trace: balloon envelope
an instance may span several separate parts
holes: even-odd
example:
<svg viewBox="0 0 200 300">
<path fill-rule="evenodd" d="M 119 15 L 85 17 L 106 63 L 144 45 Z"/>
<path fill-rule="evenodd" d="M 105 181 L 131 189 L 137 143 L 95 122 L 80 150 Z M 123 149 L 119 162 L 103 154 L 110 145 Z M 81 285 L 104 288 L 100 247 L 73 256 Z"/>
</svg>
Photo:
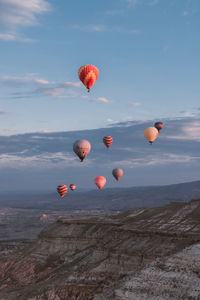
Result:
<svg viewBox="0 0 200 300">
<path fill-rule="evenodd" d="M 123 170 L 120 168 L 116 168 L 114 169 L 113 169 L 112 173 L 114 177 L 115 177 L 118 182 L 119 180 L 123 175 Z"/>
<path fill-rule="evenodd" d="M 73 145 L 73 150 L 80 159 L 82 162 L 86 156 L 87 156 L 91 149 L 91 143 L 90 145 L 89 141 L 85 140 L 77 140 Z"/>
<path fill-rule="evenodd" d="M 102 176 L 97 176 L 99 177 L 96 177 L 94 181 L 98 188 L 101 189 L 102 189 L 106 182 L 106 178 Z"/>
<path fill-rule="evenodd" d="M 76 188 L 76 185 L 74 184 L 70 184 L 70 188 L 73 192 Z"/>
<path fill-rule="evenodd" d="M 63 197 L 64 197 L 68 190 L 67 186 L 63 184 L 62 185 L 58 185 L 57 187 L 57 191 L 63 199 Z"/>
<path fill-rule="evenodd" d="M 98 69 L 95 66 L 91 65 L 85 65 L 81 67 L 80 66 L 78 73 L 79 78 L 88 90 L 89 93 L 90 89 L 96 81 L 98 79 L 99 73 Z"/>
<path fill-rule="evenodd" d="M 154 127 L 149 127 L 145 129 L 144 130 L 144 137 L 148 140 L 151 145 L 158 136 L 158 130 Z"/>
<path fill-rule="evenodd" d="M 109 148 L 111 145 L 113 141 L 113 138 L 110 136 L 105 136 L 103 139 L 103 141 L 107 148 Z"/>
<path fill-rule="evenodd" d="M 163 123 L 161 122 L 156 122 L 154 125 L 154 126 L 158 131 L 159 132 L 163 127 Z"/>
<path fill-rule="evenodd" d="M 41 221 L 45 221 L 49 218 L 48 217 L 46 214 L 42 214 L 42 216 L 40 218 Z"/>
</svg>

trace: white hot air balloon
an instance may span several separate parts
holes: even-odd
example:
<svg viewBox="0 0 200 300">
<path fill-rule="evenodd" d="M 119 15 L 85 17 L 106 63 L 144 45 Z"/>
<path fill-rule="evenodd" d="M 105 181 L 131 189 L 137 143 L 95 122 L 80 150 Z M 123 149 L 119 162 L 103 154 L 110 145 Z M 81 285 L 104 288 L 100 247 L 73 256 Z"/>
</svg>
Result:
<svg viewBox="0 0 200 300">
<path fill-rule="evenodd" d="M 84 140 L 77 140 L 73 145 L 73 150 L 80 159 L 81 161 L 82 162 L 86 156 L 87 156 L 91 149 L 91 143 L 90 145 L 89 141 L 82 139 Z"/>
</svg>

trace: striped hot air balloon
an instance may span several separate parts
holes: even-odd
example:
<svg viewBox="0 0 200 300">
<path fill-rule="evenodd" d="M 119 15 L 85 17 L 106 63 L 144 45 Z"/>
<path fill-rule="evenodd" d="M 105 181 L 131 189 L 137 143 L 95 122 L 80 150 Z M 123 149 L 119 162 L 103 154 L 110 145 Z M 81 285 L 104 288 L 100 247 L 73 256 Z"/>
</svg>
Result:
<svg viewBox="0 0 200 300">
<path fill-rule="evenodd" d="M 90 89 L 96 81 L 99 75 L 99 71 L 98 70 L 95 66 L 91 65 L 85 65 L 79 68 L 78 74 L 79 78 L 88 90 L 89 93 Z"/>
<path fill-rule="evenodd" d="M 57 187 L 57 191 L 63 199 L 63 197 L 64 197 L 68 190 L 68 187 L 66 185 L 62 184 L 63 185 L 58 185 Z"/>
<path fill-rule="evenodd" d="M 103 141 L 107 148 L 109 148 L 111 145 L 113 141 L 113 138 L 110 136 L 105 136 L 103 139 Z"/>
<path fill-rule="evenodd" d="M 70 184 L 70 188 L 73 192 L 76 188 L 76 185 L 74 184 Z"/>
</svg>

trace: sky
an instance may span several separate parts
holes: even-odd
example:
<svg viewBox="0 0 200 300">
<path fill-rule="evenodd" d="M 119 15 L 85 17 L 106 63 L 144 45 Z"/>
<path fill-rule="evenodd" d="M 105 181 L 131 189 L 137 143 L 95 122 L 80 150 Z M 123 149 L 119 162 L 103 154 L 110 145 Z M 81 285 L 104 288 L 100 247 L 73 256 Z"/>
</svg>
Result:
<svg viewBox="0 0 200 300">
<path fill-rule="evenodd" d="M 164 127 L 155 141 L 152 146 L 144 139 L 143 134 L 144 128 L 154 125 L 149 121 L 134 121 L 122 122 L 108 128 L 104 128 L 88 130 L 68 131 L 49 133 L 31 133 L 9 136 L 0 136 L 0 193 L 6 193 L 9 195 L 14 192 L 39 193 L 56 193 L 56 186 L 60 184 L 68 184 L 75 183 L 77 187 L 77 191 L 96 189 L 97 195 L 100 191 L 96 187 L 93 179 L 97 176 L 105 176 L 107 181 L 104 189 L 109 188 L 120 188 L 155 185 L 165 185 L 199 180 L 200 158 L 200 127 L 199 116 L 193 116 L 170 119 L 164 119 Z M 75 141 L 83 137 L 91 142 L 91 151 L 82 163 L 73 151 L 72 146 Z M 122 168 L 125 173 L 118 183 L 112 175 L 113 168 Z M 102 137 L 109 133 L 113 138 L 113 142 L 108 150 L 102 142 Z"/>
<path fill-rule="evenodd" d="M 199 30 L 200 26 L 200 0 L 103 0 L 99 1 L 91 0 L 75 0 L 71 1 L 61 0 L 0 0 L 0 47 L 1 51 L 0 60 L 0 116 L 1 120 L 0 135 L 9 135 L 33 132 L 54 132 L 102 128 L 116 123 L 134 120 L 148 120 L 191 116 L 198 112 L 200 91 L 200 62 L 199 58 L 200 46 Z M 99 70 L 99 77 L 89 94 L 77 75 L 79 67 L 85 64 L 94 64 Z"/>
<path fill-rule="evenodd" d="M 53 191 L 57 184 L 74 181 L 81 188 L 94 188 L 94 176 L 107 176 L 107 187 L 117 187 L 110 171 L 115 167 L 121 167 L 124 171 L 124 176 L 117 185 L 119 187 L 170 184 L 199 179 L 200 119 L 200 55 L 200 0 L 84 0 L 58 0 L 0 0 L 0 125 L 0 143 L 1 191 L 13 190 L 26 191 L 30 190 Z M 89 93 L 78 77 L 78 69 L 85 64 L 94 64 L 99 70 L 99 77 Z M 72 150 L 74 140 L 87 138 L 92 143 L 92 150 L 85 163 L 81 165 Z M 144 128 L 153 125 L 155 121 L 164 121 L 164 128 L 154 146 L 150 149 L 143 136 Z M 114 141 L 111 152 L 106 151 L 101 138 L 106 135 L 113 135 Z"/>
</svg>

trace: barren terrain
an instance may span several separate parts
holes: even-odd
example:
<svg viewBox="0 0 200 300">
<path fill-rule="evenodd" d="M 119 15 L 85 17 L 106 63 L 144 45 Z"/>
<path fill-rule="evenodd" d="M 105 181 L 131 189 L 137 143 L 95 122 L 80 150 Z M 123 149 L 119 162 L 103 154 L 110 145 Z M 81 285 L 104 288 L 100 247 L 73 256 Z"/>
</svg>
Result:
<svg viewBox="0 0 200 300">
<path fill-rule="evenodd" d="M 0 298 L 7 300 L 27 300 L 58 299 L 56 300 L 75 299 L 79 300 L 90 299 L 100 300 L 105 299 L 129 300 L 147 299 L 151 300 L 160 299 L 191 299 L 196 300 L 200 298 L 200 277 L 199 273 L 200 267 L 200 199 L 185 203 L 173 203 L 163 207 L 137 209 L 116 215 L 71 219 L 61 218 L 54 223 L 46 227 L 39 235 L 37 240 L 7 255 L 2 254 L 0 261 L 0 287 L 1 291 Z"/>
</svg>

